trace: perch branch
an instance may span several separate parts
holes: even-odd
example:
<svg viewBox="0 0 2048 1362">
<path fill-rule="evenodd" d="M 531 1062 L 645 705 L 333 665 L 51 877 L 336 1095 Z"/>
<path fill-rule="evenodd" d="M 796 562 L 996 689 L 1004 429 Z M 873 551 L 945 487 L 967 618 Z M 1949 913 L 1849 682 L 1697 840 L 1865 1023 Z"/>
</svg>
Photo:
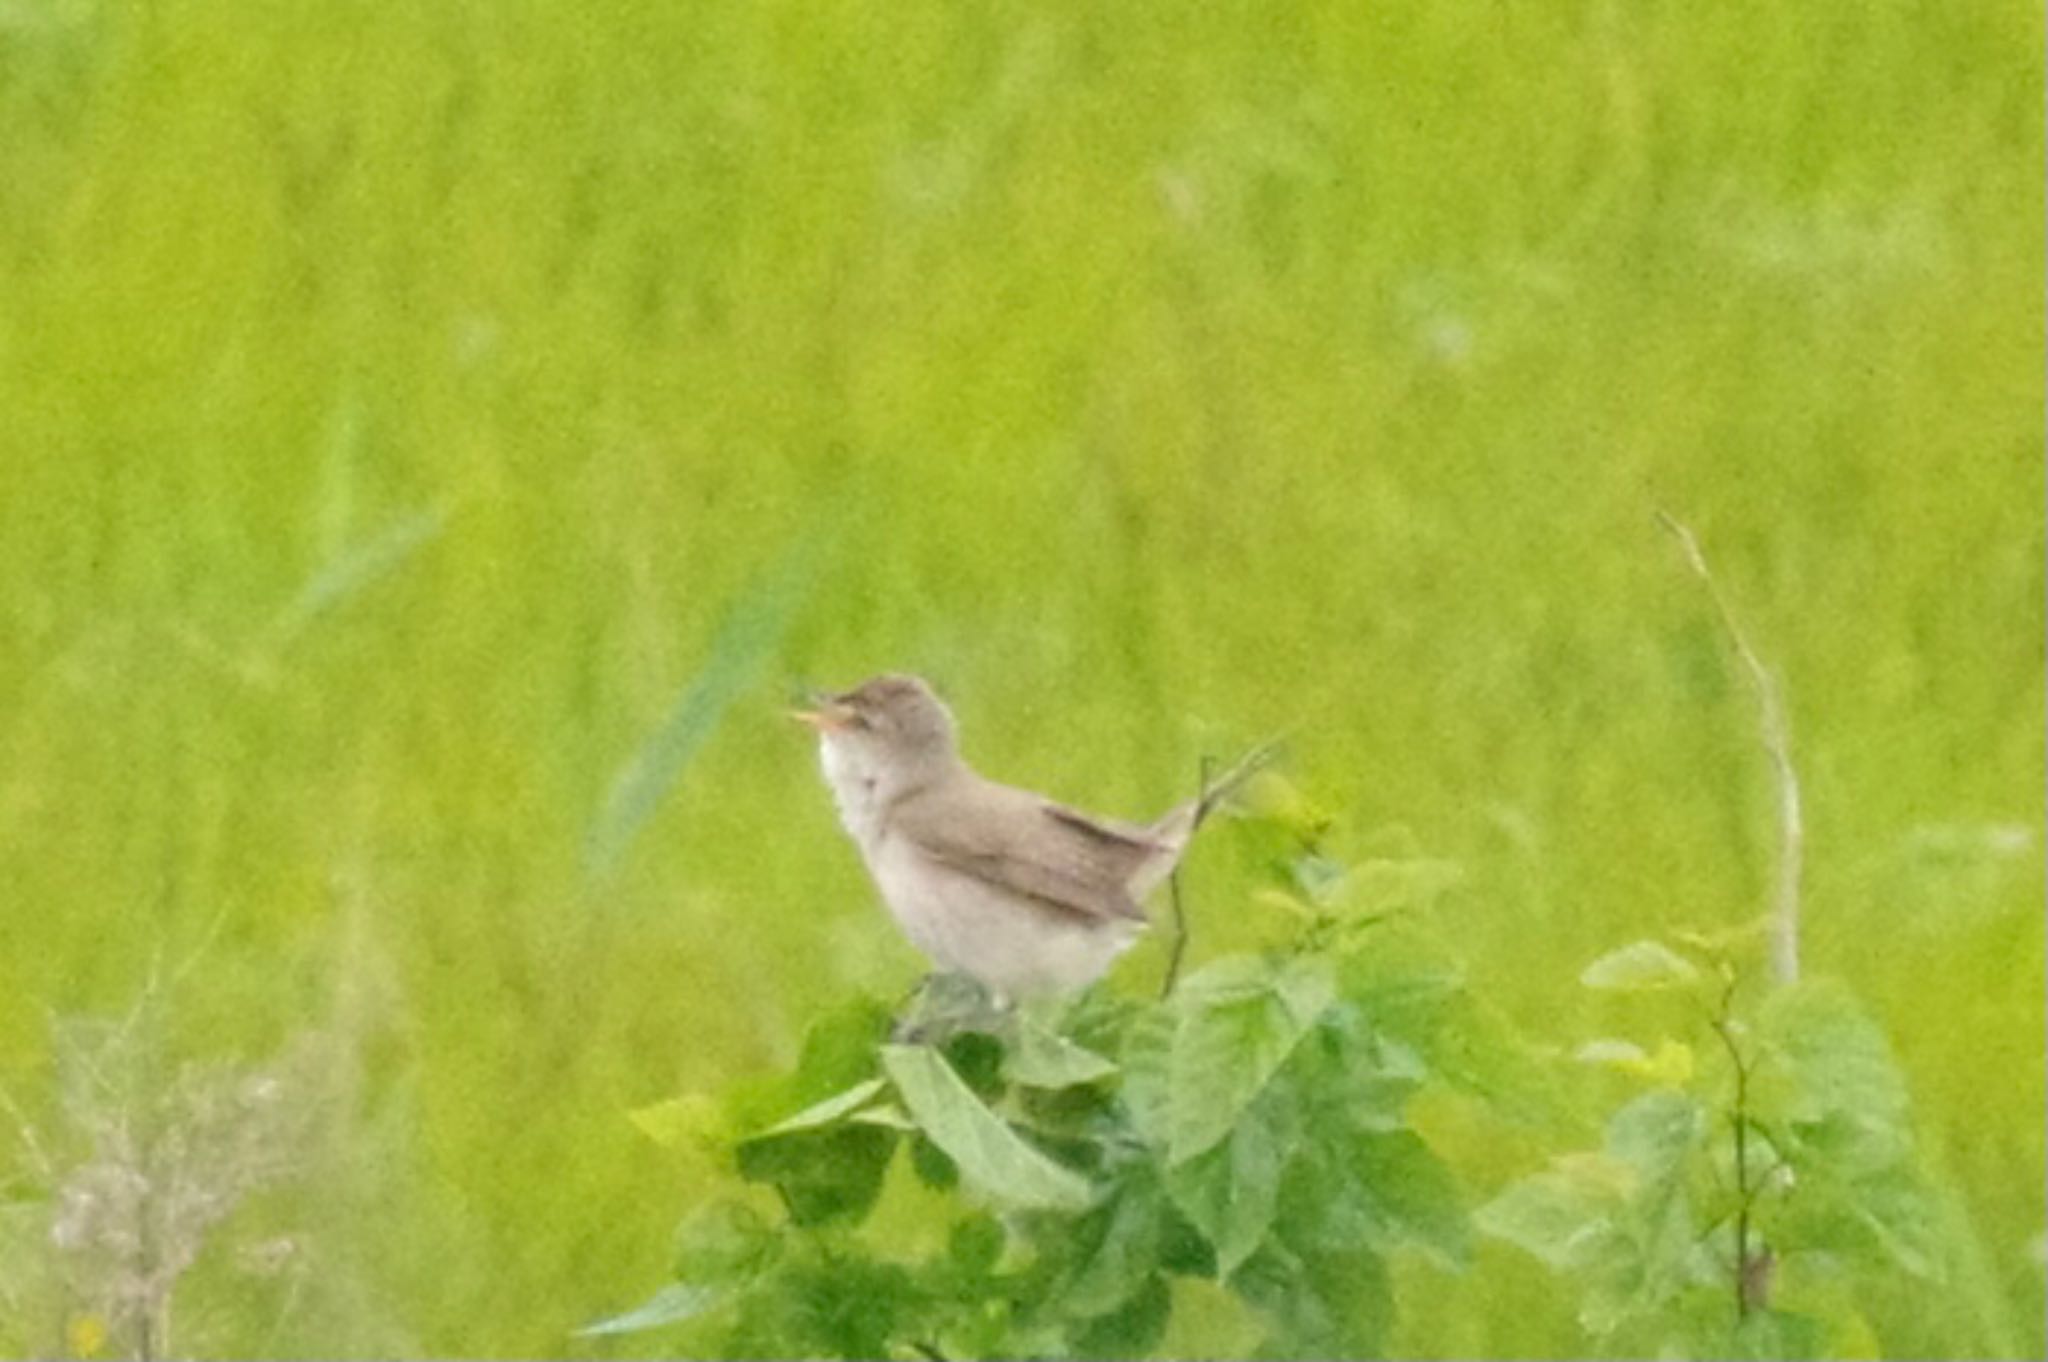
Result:
<svg viewBox="0 0 2048 1362">
<path fill-rule="evenodd" d="M 1189 938 L 1188 926 L 1181 891 L 1179 867 L 1177 862 L 1168 879 L 1170 905 L 1174 923 L 1174 936 L 1160 995 L 1162 1000 L 1170 997 L 1177 984 Z M 1212 759 L 1206 756 L 1200 761 L 1198 780 L 1198 809 L 1207 805 L 1210 796 Z"/>
<path fill-rule="evenodd" d="M 1756 652 L 1719 585 L 1691 528 L 1660 509 L 1656 514 L 1661 525 L 1677 539 L 1691 569 L 1701 579 L 1757 697 L 1760 738 L 1773 770 L 1776 788 L 1780 846 L 1770 932 L 1770 954 L 1773 976 L 1781 983 L 1796 982 L 1799 976 L 1799 932 L 1804 833 L 1800 782 L 1792 759 L 1789 721 L 1778 682 Z"/>
</svg>

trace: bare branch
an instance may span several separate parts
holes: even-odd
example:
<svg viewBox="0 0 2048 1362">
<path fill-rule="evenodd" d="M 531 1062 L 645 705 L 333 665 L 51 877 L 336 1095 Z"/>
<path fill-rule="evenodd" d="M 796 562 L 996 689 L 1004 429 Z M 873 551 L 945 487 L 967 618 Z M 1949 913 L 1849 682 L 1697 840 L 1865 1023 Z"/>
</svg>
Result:
<svg viewBox="0 0 2048 1362">
<path fill-rule="evenodd" d="M 1792 759 L 1789 721 L 1778 682 L 1756 652 L 1714 576 L 1692 529 L 1661 509 L 1656 512 L 1659 523 L 1677 539 L 1690 567 L 1702 580 L 1757 696 L 1760 738 L 1773 770 L 1777 795 L 1780 853 L 1773 901 L 1770 952 L 1773 974 L 1780 983 L 1796 982 L 1799 975 L 1799 933 L 1804 831 L 1800 782 Z"/>
<path fill-rule="evenodd" d="M 1160 995 L 1162 1000 L 1170 997 L 1177 984 L 1188 940 L 1187 923 L 1181 895 L 1179 869 L 1177 865 L 1168 875 L 1170 905 L 1174 921 L 1174 933 Z"/>
<path fill-rule="evenodd" d="M 1178 862 L 1168 875 L 1170 901 L 1175 931 L 1160 995 L 1162 1000 L 1170 997 L 1177 984 L 1189 938 L 1188 925 L 1182 898 Z M 1214 761 L 1205 755 L 1199 764 L 1197 814 L 1196 821 L 1199 825 L 1202 810 L 1206 809 L 1212 797 L 1211 771 Z"/>
</svg>

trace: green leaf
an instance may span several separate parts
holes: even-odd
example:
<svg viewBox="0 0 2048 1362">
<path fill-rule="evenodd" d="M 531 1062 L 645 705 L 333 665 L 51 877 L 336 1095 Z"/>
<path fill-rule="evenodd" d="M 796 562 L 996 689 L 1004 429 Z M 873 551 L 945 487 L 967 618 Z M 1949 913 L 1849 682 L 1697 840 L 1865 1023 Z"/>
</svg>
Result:
<svg viewBox="0 0 2048 1362">
<path fill-rule="evenodd" d="M 1317 956 L 1302 956 L 1274 969 L 1254 957 L 1225 957 L 1187 980 L 1175 1001 L 1179 1015 L 1168 1064 L 1167 1122 L 1169 1163 L 1178 1164 L 1199 1155 L 1224 1138 L 1335 997 L 1330 962 Z"/>
<path fill-rule="evenodd" d="M 1170 1289 L 1164 1277 L 1156 1273 L 1144 1279 L 1135 1293 L 1120 1307 L 1091 1320 L 1073 1333 L 1072 1356 L 1083 1359 L 1117 1359 L 1146 1357 L 1155 1349 L 1164 1335 L 1171 1309 Z"/>
<path fill-rule="evenodd" d="M 1125 1036 L 1121 1057 L 1124 1079 L 1121 1094 L 1135 1131 L 1149 1144 L 1163 1149 L 1168 1142 L 1171 1049 L 1178 1026 L 1178 1016 L 1166 1005 L 1147 1009 L 1135 1018 Z"/>
<path fill-rule="evenodd" d="M 1249 821 L 1274 824 L 1287 833 L 1289 843 L 1317 840 L 1332 824 L 1333 818 L 1280 772 L 1268 766 L 1253 773 L 1237 791 L 1232 800 L 1238 816 Z"/>
<path fill-rule="evenodd" d="M 774 1258 L 778 1240 L 760 1214 L 745 1203 L 728 1199 L 710 1203 L 691 1212 L 677 1228 L 674 1255 L 674 1275 L 682 1281 L 703 1286 L 725 1286 L 742 1282 L 756 1275 Z"/>
<path fill-rule="evenodd" d="M 1819 1252 L 1872 1264 L 1888 1264 L 1919 1278 L 1935 1280 L 1943 1276 L 1935 1204 L 1923 1182 L 1909 1166 L 1854 1178 L 1834 1176 L 1822 1169 L 1799 1180 L 1793 1194 L 1781 1207 L 1766 1203 L 1766 1232 L 1775 1246 L 1788 1253 Z"/>
<path fill-rule="evenodd" d="M 1117 1127 L 1125 1136 L 1131 1133 L 1112 1092 L 1093 1083 L 1054 1089 L 1016 1086 L 1015 1123 L 1032 1131 L 1036 1143 L 1051 1154 L 1080 1168 L 1089 1169 L 1097 1160 L 1079 1153 L 1083 1148 L 1098 1156 L 1105 1150 L 1101 1140 L 1110 1127 Z M 1063 1149 L 1075 1149 L 1077 1158 L 1065 1159 Z"/>
<path fill-rule="evenodd" d="M 1174 1204 L 1214 1249 L 1216 1273 L 1226 1278 L 1257 1249 L 1269 1230 L 1276 1211 L 1286 1152 L 1270 1123 L 1258 1117 L 1256 1107 L 1220 1143 L 1192 1159 L 1167 1169 L 1165 1187 Z"/>
<path fill-rule="evenodd" d="M 1639 1045 L 1627 1040 L 1608 1038 L 1600 1038 L 1582 1043 L 1574 1053 L 1573 1058 L 1581 1063 L 1604 1065 L 1621 1068 L 1648 1063 L 1648 1056 Z"/>
<path fill-rule="evenodd" d="M 1117 1188 L 1110 1201 L 1070 1230 L 1084 1250 L 1055 1295 L 1059 1312 L 1080 1317 L 1093 1317 L 1118 1309 L 1133 1297 L 1158 1266 L 1162 1208 L 1156 1183 L 1142 1174 Z"/>
<path fill-rule="evenodd" d="M 1027 1087 L 1055 1090 L 1091 1083 L 1117 1073 L 1117 1065 L 1103 1056 L 1079 1046 L 1027 1018 L 1020 1023 L 1017 1042 L 1004 1058 L 1003 1073 L 1011 1082 Z"/>
<path fill-rule="evenodd" d="M 1824 1253 L 1780 1253 L 1769 1293 L 1770 1310 L 1811 1318 L 1827 1334 L 1822 1347 L 1807 1355 L 1841 1359 L 1879 1359 L 1883 1354 L 1870 1322 L 1862 1311 L 1858 1287 L 1867 1285 L 1869 1279 L 1852 1270 L 1836 1255 Z M 1727 1318 L 1723 1313 L 1720 1320 L 1725 1335 Z"/>
<path fill-rule="evenodd" d="M 1646 939 L 1618 949 L 1600 957 L 1585 968 L 1579 980 L 1586 987 L 1600 990 L 1634 992 L 1659 990 L 1690 985 L 1701 977 L 1698 967 L 1660 943 Z"/>
<path fill-rule="evenodd" d="M 1641 1095 L 1615 1112 L 1608 1122 L 1604 1154 L 1554 1162 L 1553 1169 L 1570 1169 L 1583 1180 L 1580 1187 L 1611 1189 L 1612 1200 L 1601 1194 L 1600 1231 L 1571 1265 L 1589 1274 L 1580 1299 L 1580 1321 L 1595 1334 L 1608 1334 L 1630 1320 L 1659 1313 L 1694 1275 L 1699 1237 L 1689 1192 L 1693 1158 L 1705 1133 L 1705 1115 L 1697 1103 L 1683 1093 L 1660 1089 Z"/>
<path fill-rule="evenodd" d="M 1629 1248 L 1616 1223 L 1634 1176 L 1631 1170 L 1598 1156 L 1559 1160 L 1547 1169 L 1512 1183 L 1474 1215 L 1476 1225 L 1486 1233 L 1513 1243 L 1560 1272 L 1586 1270 L 1606 1263 Z"/>
<path fill-rule="evenodd" d="M 687 1144 L 722 1144 L 729 1136 L 727 1119 L 716 1100 L 700 1094 L 692 1094 L 665 1100 L 626 1112 L 628 1120 L 653 1142 L 665 1148 L 672 1148 Z"/>
<path fill-rule="evenodd" d="M 1806 1148 L 1803 1162 L 1849 1176 L 1885 1169 L 1911 1157 L 1909 1103 L 1906 1088 L 1884 1033 L 1845 987 L 1825 979 L 1805 981 L 1775 992 L 1760 1012 L 1759 1028 L 1770 1062 L 1760 1076 L 1756 1103 L 1764 1120 L 1789 1124 Z"/>
<path fill-rule="evenodd" d="M 958 1186 L 960 1175 L 958 1164 L 942 1149 L 920 1131 L 910 1143 L 912 1169 L 921 1183 L 937 1191 L 950 1191 Z"/>
<path fill-rule="evenodd" d="M 1458 1089 L 1484 1099 L 1503 1116 L 1528 1126 L 1546 1126 L 1556 1118 L 1557 1098 L 1547 1065 L 1498 1011 L 1483 1004 L 1471 994 L 1457 965 L 1443 957 L 1441 946 L 1395 932 L 1379 940 L 1372 951 L 1348 957 L 1343 964 L 1343 997 L 1360 1013 L 1369 1032 L 1385 1041 L 1396 1042 L 1425 1063 L 1430 1073 Z"/>
<path fill-rule="evenodd" d="M 983 1274 L 993 1270 L 1005 1247 L 1006 1235 L 1002 1223 L 992 1216 L 976 1215 L 954 1225 L 949 1234 L 947 1254 L 956 1269 L 971 1274 Z"/>
<path fill-rule="evenodd" d="M 1730 1346 L 1721 1351 L 1723 1355 L 1746 1362 L 1794 1362 L 1826 1355 L 1827 1329 L 1822 1322 L 1804 1315 L 1771 1309 L 1753 1311 L 1739 1322 L 1730 1335 Z"/>
<path fill-rule="evenodd" d="M 732 1086 L 725 1098 L 731 1128 L 755 1134 L 877 1075 L 876 1049 L 887 1036 L 892 1020 L 889 1010 L 875 998 L 859 997 L 820 1013 L 806 1028 L 795 1072 L 765 1080 L 746 1080 Z"/>
<path fill-rule="evenodd" d="M 1364 1192 L 1369 1220 L 1368 1242 L 1384 1250 L 1410 1245 L 1424 1250 L 1448 1268 L 1463 1268 L 1471 1255 L 1469 1222 L 1454 1178 L 1436 1154 L 1413 1132 L 1371 1133 L 1348 1143 L 1341 1153 L 1356 1184 Z"/>
<path fill-rule="evenodd" d="M 1382 914 L 1427 909 L 1464 878 L 1464 867 L 1455 861 L 1417 857 L 1365 859 L 1350 869 L 1336 889 L 1318 896 L 1324 907 L 1358 913 Z"/>
<path fill-rule="evenodd" d="M 879 1196 L 886 1168 L 898 1137 L 894 1132 L 871 1126 L 849 1124 L 793 1134 L 754 1138 L 741 1142 L 734 1152 L 739 1173 L 747 1180 L 775 1185 L 786 1199 L 792 1221 L 804 1227 L 863 1218 Z"/>
<path fill-rule="evenodd" d="M 886 1087 L 884 1079 L 873 1077 L 820 1101 L 760 1132 L 757 1138 L 794 1134 L 835 1124 L 867 1103 Z"/>
<path fill-rule="evenodd" d="M 892 1343 L 915 1325 L 920 1298 L 916 1283 L 902 1266 L 877 1261 L 858 1252 L 825 1250 L 815 1244 L 811 1257 L 788 1264 L 745 1298 L 745 1315 L 740 1329 L 720 1352 L 727 1356 L 882 1358 L 893 1356 Z"/>
<path fill-rule="evenodd" d="M 1462 1268 L 1469 1257 L 1469 1220 L 1450 1172 L 1414 1132 L 1361 1129 L 1349 1123 L 1341 1112 L 1316 1112 L 1303 1135 L 1291 1142 L 1295 1147 L 1281 1190 L 1278 1221 L 1289 1241 L 1304 1255 L 1361 1244 L 1385 1255 L 1406 1248 L 1419 1248 L 1450 1269 Z"/>
<path fill-rule="evenodd" d="M 1574 1052 L 1573 1059 L 1582 1064 L 1599 1065 L 1640 1080 L 1663 1087 L 1682 1087 L 1691 1081 L 1695 1070 L 1695 1057 L 1690 1047 L 1681 1042 L 1667 1038 L 1660 1042 L 1654 1055 L 1644 1052 L 1640 1046 L 1626 1040 L 1602 1038 L 1585 1042 Z"/>
<path fill-rule="evenodd" d="M 916 1125 L 901 1108 L 893 1103 L 881 1103 L 855 1112 L 847 1118 L 850 1123 L 871 1125 L 904 1133 L 914 1133 L 917 1129 Z"/>
<path fill-rule="evenodd" d="M 1854 1212 L 1871 1233 L 1884 1256 L 1901 1269 L 1923 1279 L 1937 1280 L 1943 1277 L 1940 1234 L 1936 1227 L 1938 1211 L 1934 1198 L 1914 1169 L 1902 1168 L 1860 1179 L 1852 1188 Z"/>
<path fill-rule="evenodd" d="M 1795 1191 L 1783 1207 L 1772 1212 L 1772 1230 L 1782 1242 L 1888 1264 L 1921 1278 L 1938 1279 L 1943 1271 L 1932 1199 L 1915 1163 L 1907 1089 L 1885 1034 L 1846 987 L 1827 979 L 1810 979 L 1775 992 L 1761 1011 L 1758 1029 L 1765 1053 L 1755 1081 L 1755 1110 L 1772 1131 L 1791 1167 Z"/>
<path fill-rule="evenodd" d="M 906 1108 L 928 1137 L 957 1163 L 963 1176 L 983 1192 L 1005 1204 L 1020 1208 L 1079 1209 L 1091 1203 L 1094 1193 L 1085 1179 L 1055 1163 L 1023 1140 L 969 1089 L 940 1054 L 924 1046 L 889 1045 L 882 1048 L 882 1061 Z"/>
<path fill-rule="evenodd" d="M 943 1041 L 937 1048 L 946 1062 L 971 1091 L 984 1100 L 993 1100 L 1001 1094 L 1004 1080 L 1005 1046 L 997 1037 L 982 1031 L 962 1031 Z"/>
<path fill-rule="evenodd" d="M 1181 1210 L 1170 1202 L 1163 1209 L 1160 1231 L 1159 1261 L 1162 1267 L 1171 1274 L 1214 1279 L 1219 1275 L 1215 1252 L 1205 1236 L 1192 1225 Z"/>
<path fill-rule="evenodd" d="M 875 1074 L 875 1048 L 885 1040 L 894 1021 L 887 1006 L 873 997 L 857 997 L 818 1016 L 806 1029 L 794 1078 L 796 1101 L 814 1102 Z"/>
<path fill-rule="evenodd" d="M 1315 1030 L 1288 1060 L 1285 1077 L 1303 1093 L 1302 1105 L 1333 1126 L 1346 1130 L 1398 1130 L 1406 1127 L 1405 1107 L 1430 1073 L 1428 1066 L 1410 1044 L 1374 1029 L 1363 1013 L 1349 1002 L 1341 1002 L 1327 1011 Z"/>
<path fill-rule="evenodd" d="M 1232 1277 L 1230 1287 L 1269 1318 L 1271 1328 L 1261 1355 L 1294 1358 L 1378 1356 L 1394 1310 L 1384 1262 L 1374 1253 L 1357 1247 L 1302 1255 L 1271 1239 Z"/>
<path fill-rule="evenodd" d="M 674 1283 L 662 1288 L 646 1302 L 631 1310 L 578 1329 L 576 1336 L 587 1337 L 636 1333 L 682 1322 L 703 1314 L 724 1299 L 726 1294 L 723 1289 L 684 1283 Z"/>
<path fill-rule="evenodd" d="M 1703 1132 L 1703 1114 L 1698 1104 L 1683 1093 L 1662 1089 L 1643 1094 L 1616 1111 L 1609 1121 L 1606 1133 L 1606 1152 L 1634 1168 L 1644 1184 L 1662 1186 L 1677 1177 Z"/>
<path fill-rule="evenodd" d="M 1607 1336 L 1631 1320 L 1659 1313 L 1691 1277 L 1697 1258 L 1697 1238 L 1682 1181 L 1647 1189 L 1636 1166 L 1610 1154 L 1560 1156 L 1544 1171 L 1512 1184 L 1476 1215 L 1478 1227 L 1533 1254 L 1553 1268 L 1579 1278 L 1579 1320 L 1595 1336 Z"/>
</svg>

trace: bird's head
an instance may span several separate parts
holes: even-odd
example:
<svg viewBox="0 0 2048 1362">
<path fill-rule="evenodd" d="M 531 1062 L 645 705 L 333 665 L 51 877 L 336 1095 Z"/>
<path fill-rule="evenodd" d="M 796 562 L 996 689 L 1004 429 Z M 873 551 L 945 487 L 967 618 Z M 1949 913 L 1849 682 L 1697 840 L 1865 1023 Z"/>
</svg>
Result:
<svg viewBox="0 0 2048 1362">
<path fill-rule="evenodd" d="M 953 715 L 928 684 L 916 676 L 891 674 L 875 677 L 850 690 L 836 694 L 814 694 L 808 707 L 792 715 L 817 731 L 828 749 L 836 748 L 865 765 L 904 778 L 935 772 L 951 765 L 958 758 Z"/>
</svg>

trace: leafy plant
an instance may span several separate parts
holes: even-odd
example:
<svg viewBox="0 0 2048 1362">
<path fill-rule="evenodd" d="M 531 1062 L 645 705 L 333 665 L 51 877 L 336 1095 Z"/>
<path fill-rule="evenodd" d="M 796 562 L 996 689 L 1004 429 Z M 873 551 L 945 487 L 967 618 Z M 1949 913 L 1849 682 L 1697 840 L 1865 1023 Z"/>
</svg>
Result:
<svg viewBox="0 0 2048 1362">
<path fill-rule="evenodd" d="M 1667 1036 L 1650 1051 L 1628 1040 L 1597 1040 L 1580 1048 L 1580 1059 L 1623 1075 L 1638 1090 L 1608 1116 L 1600 1147 L 1565 1154 L 1508 1187 L 1476 1215 L 1481 1229 L 1527 1250 L 1578 1284 L 1580 1322 L 1621 1353 L 1773 1357 L 1868 1354 L 1875 1345 L 1858 1294 L 1902 1279 L 1928 1283 L 1939 1276 L 1939 1254 L 1929 1237 L 1935 1209 L 1914 1152 L 1906 1091 L 1884 1035 L 1845 986 L 1818 978 L 1792 982 L 1754 1000 L 1734 962 L 1738 939 L 1679 933 L 1670 942 L 1641 941 L 1611 952 L 1586 967 L 1580 982 L 1607 993 L 1684 998 L 1704 1046 Z"/>
<path fill-rule="evenodd" d="M 1293 927 L 1274 948 L 1210 959 L 1158 1002 L 1094 992 L 1052 1013 L 1031 1011 L 924 1044 L 892 1043 L 886 1010 L 861 1000 L 816 1021 L 793 1074 L 635 1113 L 649 1134 L 714 1150 L 739 1185 L 688 1215 L 679 1233 L 675 1279 L 641 1306 L 589 1327 L 592 1336 L 684 1325 L 698 1347 L 730 1356 L 1143 1356 L 1159 1348 L 1188 1280 L 1218 1283 L 1262 1329 L 1266 1356 L 1371 1355 L 1382 1348 L 1395 1312 L 1389 1261 L 1412 1252 L 1456 1270 L 1470 1257 L 1469 1223 L 1455 1177 L 1406 1119 L 1410 1097 L 1433 1079 L 1486 1090 L 1486 1075 L 1510 1066 L 1471 1060 L 1508 1043 L 1467 995 L 1454 965 L 1394 921 L 1442 888 L 1446 867 L 1417 858 L 1342 865 L 1322 849 L 1327 822 L 1263 825 L 1278 876 L 1266 898 L 1284 904 Z M 940 1195 L 942 1233 L 883 1213 L 894 1175 Z"/>
</svg>

